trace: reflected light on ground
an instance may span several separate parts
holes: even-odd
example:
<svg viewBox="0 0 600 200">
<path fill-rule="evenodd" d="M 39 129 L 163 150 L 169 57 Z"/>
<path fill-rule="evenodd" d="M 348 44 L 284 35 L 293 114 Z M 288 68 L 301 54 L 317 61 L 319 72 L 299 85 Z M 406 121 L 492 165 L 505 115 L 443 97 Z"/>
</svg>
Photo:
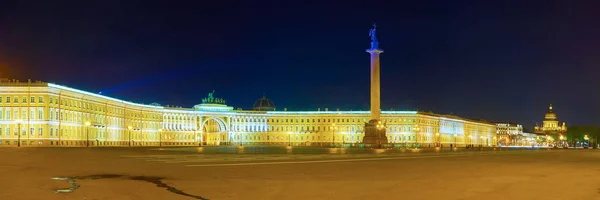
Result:
<svg viewBox="0 0 600 200">
<path fill-rule="evenodd" d="M 385 149 L 375 149 L 374 152 L 375 154 L 379 154 L 384 153 L 388 150 Z"/>
<path fill-rule="evenodd" d="M 335 148 L 330 148 L 328 149 L 330 154 L 337 154 L 339 151 L 339 149 Z"/>
<path fill-rule="evenodd" d="M 201 153 L 205 152 L 204 151 L 204 148 L 202 147 L 198 147 L 197 149 L 196 147 L 196 152 Z"/>
</svg>

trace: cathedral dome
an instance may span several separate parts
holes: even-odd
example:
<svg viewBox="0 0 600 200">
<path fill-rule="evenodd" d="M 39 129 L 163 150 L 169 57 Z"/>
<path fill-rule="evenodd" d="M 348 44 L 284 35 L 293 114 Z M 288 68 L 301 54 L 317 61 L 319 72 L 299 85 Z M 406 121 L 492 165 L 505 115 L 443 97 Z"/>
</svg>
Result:
<svg viewBox="0 0 600 200">
<path fill-rule="evenodd" d="M 263 97 L 256 101 L 254 105 L 253 104 L 253 108 L 254 110 L 263 111 L 274 111 L 276 107 L 275 106 L 272 101 L 267 98 L 264 95 Z"/>
<path fill-rule="evenodd" d="M 557 118 L 556 114 L 553 111 L 552 105 L 550 105 L 549 110 L 545 115 L 545 119 L 548 120 L 556 120 Z"/>
</svg>

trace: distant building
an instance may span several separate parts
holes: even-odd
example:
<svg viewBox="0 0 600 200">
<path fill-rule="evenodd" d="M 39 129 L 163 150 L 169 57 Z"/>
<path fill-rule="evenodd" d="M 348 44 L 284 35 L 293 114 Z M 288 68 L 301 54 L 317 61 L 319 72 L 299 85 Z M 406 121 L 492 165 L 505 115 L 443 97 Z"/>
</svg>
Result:
<svg viewBox="0 0 600 200">
<path fill-rule="evenodd" d="M 546 113 L 541 127 L 536 125 L 534 128 L 534 133 L 540 136 L 544 136 L 544 144 L 551 146 L 558 145 L 562 145 L 566 139 L 565 134 L 567 130 L 566 122 L 559 123 L 557 116 L 553 111 L 552 105 L 550 104 L 548 112 Z"/>
<path fill-rule="evenodd" d="M 565 122 L 562 122 L 562 125 L 558 125 L 560 124 L 558 120 L 557 115 L 553 112 L 553 108 L 551 104 L 550 103 L 549 110 L 545 115 L 545 119 L 543 120 L 542 127 L 540 127 L 536 125 L 534 128 L 534 133 L 541 135 L 554 135 L 558 136 L 565 133 L 567 131 L 567 127 Z"/>
<path fill-rule="evenodd" d="M 524 137 L 523 134 L 523 129 L 522 125 L 514 123 L 508 123 L 498 122 L 500 123 L 496 123 L 497 127 L 497 133 L 498 141 L 499 145 L 508 146 L 520 144 Z"/>
</svg>

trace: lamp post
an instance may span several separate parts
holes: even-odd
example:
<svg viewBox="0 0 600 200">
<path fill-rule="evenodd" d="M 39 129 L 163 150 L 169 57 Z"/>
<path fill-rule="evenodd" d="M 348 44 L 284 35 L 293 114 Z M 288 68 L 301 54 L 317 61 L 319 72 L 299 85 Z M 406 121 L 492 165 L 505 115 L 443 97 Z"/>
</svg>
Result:
<svg viewBox="0 0 600 200">
<path fill-rule="evenodd" d="M 381 148 L 381 140 L 380 136 L 381 138 L 380 130 L 384 129 L 385 127 L 385 125 L 381 123 L 381 121 L 378 122 L 380 123 L 376 126 L 378 130 L 378 135 L 377 133 L 378 139 L 378 148 Z"/>
<path fill-rule="evenodd" d="M 419 124 L 415 125 L 414 132 L 415 130 L 415 141 L 418 145 L 419 141 L 419 133 L 420 129 L 418 125 Z"/>
<path fill-rule="evenodd" d="M 17 134 L 18 136 L 18 147 L 20 147 L 21 143 L 20 138 L 21 140 L 21 127 L 22 121 L 20 120 L 16 120 L 16 122 L 18 126 Z"/>
<path fill-rule="evenodd" d="M 472 139 L 472 135 L 470 135 L 468 136 L 469 140 L 468 142 L 469 146 L 470 147 L 471 147 Z"/>
<path fill-rule="evenodd" d="M 483 141 L 484 137 L 482 136 L 480 136 L 480 138 L 479 145 L 482 146 L 483 146 Z"/>
<path fill-rule="evenodd" d="M 89 147 L 89 127 L 91 126 L 91 122 L 87 121 L 86 123 L 85 121 L 86 131 L 86 147 Z"/>
<path fill-rule="evenodd" d="M 561 134 L 559 137 L 560 146 L 563 147 L 563 144 L 564 136 Z"/>
<path fill-rule="evenodd" d="M 128 146 L 131 146 L 131 130 L 134 128 L 132 126 L 128 126 Z"/>
<path fill-rule="evenodd" d="M 438 132 L 436 132 L 436 147 L 439 146 L 441 146 L 440 135 L 440 133 Z"/>
<path fill-rule="evenodd" d="M 332 131 L 332 146 L 335 146 L 335 132 L 337 129 L 337 127 L 334 122 L 331 127 Z"/>
<path fill-rule="evenodd" d="M 161 129 L 157 130 L 159 131 L 159 146 L 162 146 L 162 133 L 163 129 Z"/>
<path fill-rule="evenodd" d="M 457 138 L 457 134 L 454 134 L 454 146 L 456 149 L 457 145 L 456 147 L 457 143 L 456 145 Z"/>
<path fill-rule="evenodd" d="M 291 132 L 288 132 L 288 146 L 291 146 Z"/>
</svg>

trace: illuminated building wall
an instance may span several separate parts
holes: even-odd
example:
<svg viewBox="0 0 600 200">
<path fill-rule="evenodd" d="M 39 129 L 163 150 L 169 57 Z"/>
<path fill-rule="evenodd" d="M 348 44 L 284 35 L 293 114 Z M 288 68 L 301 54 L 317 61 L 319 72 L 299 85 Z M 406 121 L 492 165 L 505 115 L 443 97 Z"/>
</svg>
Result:
<svg viewBox="0 0 600 200">
<path fill-rule="evenodd" d="M 41 82 L 23 82 L 0 80 L 0 147 L 16 147 L 20 140 L 21 146 L 160 146 L 225 145 L 229 144 L 242 145 L 258 144 L 271 145 L 324 145 L 361 142 L 364 135 L 364 125 L 369 119 L 369 111 L 277 111 L 267 108 L 259 111 L 235 109 L 226 105 L 224 100 L 213 97 L 213 92 L 199 104 L 191 108 L 167 107 L 156 104 L 146 105 L 134 103 L 54 84 Z M 417 143 L 422 145 L 441 144 L 445 146 L 456 144 L 463 146 L 467 144 L 480 145 L 496 145 L 496 124 L 470 120 L 454 116 L 412 111 L 382 111 L 381 120 L 386 125 L 388 142 L 400 145 L 411 145 Z M 264 107 L 270 104 L 260 104 Z"/>
<path fill-rule="evenodd" d="M 522 125 L 514 123 L 497 123 L 497 131 L 498 143 L 501 145 L 506 146 L 519 145 L 523 145 L 523 141 L 527 138 L 524 135 Z"/>
</svg>

